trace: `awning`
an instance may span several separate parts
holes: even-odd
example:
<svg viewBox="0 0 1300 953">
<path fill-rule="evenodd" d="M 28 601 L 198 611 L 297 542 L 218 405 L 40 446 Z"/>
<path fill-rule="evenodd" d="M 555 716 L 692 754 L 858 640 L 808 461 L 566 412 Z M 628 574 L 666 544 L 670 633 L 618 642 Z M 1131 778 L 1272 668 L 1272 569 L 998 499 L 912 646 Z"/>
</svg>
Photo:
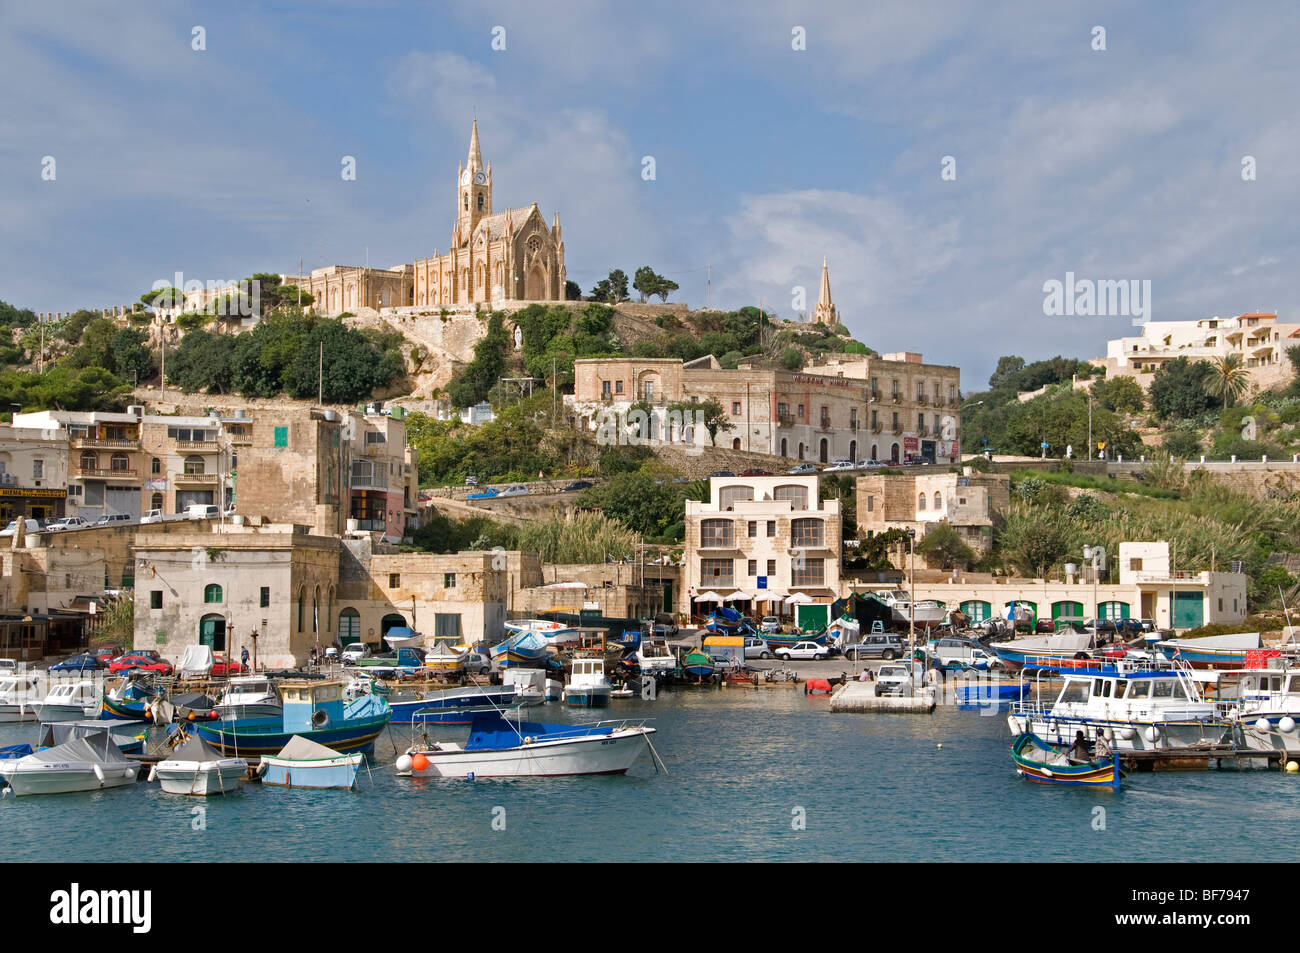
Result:
<svg viewBox="0 0 1300 953">
<path fill-rule="evenodd" d="M 797 592 L 784 600 L 785 605 L 808 604 L 815 602 L 814 598 L 806 593 L 802 592 Z"/>
<path fill-rule="evenodd" d="M 694 601 L 709 602 L 716 602 L 721 603 L 725 601 L 724 597 L 717 593 L 712 591 L 708 591 L 700 594 L 694 597 Z"/>
</svg>

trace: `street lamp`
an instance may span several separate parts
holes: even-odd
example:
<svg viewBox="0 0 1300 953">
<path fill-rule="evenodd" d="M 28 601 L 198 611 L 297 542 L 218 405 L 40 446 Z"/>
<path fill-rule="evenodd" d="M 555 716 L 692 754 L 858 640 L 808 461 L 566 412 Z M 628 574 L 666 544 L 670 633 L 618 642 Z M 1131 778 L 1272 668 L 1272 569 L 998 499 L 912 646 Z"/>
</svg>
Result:
<svg viewBox="0 0 1300 953">
<path fill-rule="evenodd" d="M 1094 613 L 1093 626 L 1095 643 L 1098 633 L 1098 624 L 1100 620 L 1100 611 L 1098 601 L 1098 570 L 1105 570 L 1106 566 L 1105 558 L 1106 554 L 1105 548 L 1100 546 L 1084 546 L 1082 554 L 1085 563 L 1091 562 L 1093 573 L 1094 603 Z"/>
<path fill-rule="evenodd" d="M 916 610 L 914 584 L 914 544 L 916 533 L 915 528 L 909 528 L 907 532 L 909 548 L 909 663 L 915 663 L 915 614 Z M 913 671 L 909 665 L 909 678 Z"/>
</svg>

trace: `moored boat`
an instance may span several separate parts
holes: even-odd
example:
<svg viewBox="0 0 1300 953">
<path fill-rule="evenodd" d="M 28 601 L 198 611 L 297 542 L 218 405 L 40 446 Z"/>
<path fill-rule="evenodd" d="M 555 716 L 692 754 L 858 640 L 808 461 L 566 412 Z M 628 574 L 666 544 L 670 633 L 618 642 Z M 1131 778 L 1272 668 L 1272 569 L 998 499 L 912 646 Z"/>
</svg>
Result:
<svg viewBox="0 0 1300 953">
<path fill-rule="evenodd" d="M 612 687 L 605 675 L 603 658 L 593 657 L 580 657 L 573 660 L 571 676 L 563 691 L 563 699 L 569 705 L 585 707 L 607 707 Z"/>
<path fill-rule="evenodd" d="M 0 723 L 14 723 L 37 720 L 37 710 L 46 693 L 43 688 L 43 676 L 35 670 L 0 674 Z"/>
<path fill-rule="evenodd" d="M 415 697 L 405 697 L 400 694 L 390 695 L 388 699 L 392 712 L 392 722 L 400 724 L 470 724 L 476 711 L 500 709 L 519 704 L 519 693 L 513 685 L 498 686 L 470 686 L 442 689 L 418 693 Z M 535 702 L 541 702 L 540 693 Z"/>
<path fill-rule="evenodd" d="M 52 794 L 97 790 L 136 783 L 139 765 L 125 757 L 113 741 L 109 731 L 103 730 L 81 737 L 75 737 L 63 743 L 14 760 L 0 760 L 0 773 L 16 795 Z"/>
<path fill-rule="evenodd" d="M 362 753 L 342 754 L 300 735 L 294 735 L 275 755 L 262 757 L 259 769 L 263 783 L 294 788 L 327 789 L 349 789 L 353 787 L 363 757 Z"/>
<path fill-rule="evenodd" d="M 224 756 L 203 741 L 200 736 L 180 732 L 178 743 L 166 759 L 156 764 L 150 774 L 150 780 L 157 778 L 166 793 L 190 796 L 208 796 L 229 793 L 236 790 L 247 774 L 248 764 L 244 758 Z"/>
<path fill-rule="evenodd" d="M 528 777 L 625 773 L 649 747 L 648 737 L 655 729 L 628 722 L 603 722 L 585 725 L 565 725 L 514 721 L 497 714 L 485 713 L 476 716 L 465 747 L 452 743 L 424 743 L 411 747 L 396 762 L 398 776 L 469 778 Z"/>
<path fill-rule="evenodd" d="M 368 752 L 393 715 L 386 699 L 376 694 L 366 694 L 346 703 L 343 696 L 344 682 L 337 680 L 287 680 L 279 684 L 284 706 L 280 717 L 221 720 L 193 723 L 200 736 L 223 754 L 248 757 L 273 755 L 283 749 L 295 734 L 334 750 L 342 752 Z"/>
<path fill-rule="evenodd" d="M 426 651 L 424 659 L 424 667 L 443 674 L 464 673 L 466 666 L 466 653 L 455 650 L 448 641 L 443 640 L 436 643 L 432 649 Z"/>
<path fill-rule="evenodd" d="M 216 713 L 217 718 L 228 721 L 274 718 L 280 717 L 283 709 L 283 700 L 275 682 L 264 676 L 239 676 L 231 679 L 216 704 L 211 710 Z"/>
<path fill-rule="evenodd" d="M 100 693 L 93 681 L 82 679 L 73 681 L 65 681 L 53 684 L 37 709 L 37 717 L 42 723 L 56 721 L 70 721 L 94 717 L 98 714 L 100 706 Z"/>
<path fill-rule="evenodd" d="M 1019 775 L 1033 782 L 1066 786 L 1107 787 L 1115 791 L 1120 790 L 1122 773 L 1119 764 L 1119 755 L 1112 753 L 1109 758 L 1095 758 L 1085 762 L 1071 761 L 1065 746 L 1048 744 L 1032 733 L 1021 733 L 1011 743 L 1012 757 Z"/>
<path fill-rule="evenodd" d="M 1219 636 L 1208 636 L 1192 639 L 1169 639 L 1158 642 L 1156 646 L 1166 658 L 1183 662 L 1197 668 L 1243 668 L 1247 666 L 1249 653 L 1258 653 L 1262 647 L 1261 633 L 1236 633 Z"/>
<path fill-rule="evenodd" d="M 713 659 L 701 649 L 693 649 L 685 655 L 682 661 L 682 667 L 686 674 L 695 678 L 711 678 L 715 672 L 716 665 Z"/>
<path fill-rule="evenodd" d="M 547 654 L 548 644 L 545 635 L 530 630 L 516 633 L 490 648 L 491 660 L 501 667 L 516 665 L 534 665 L 542 661 Z"/>
</svg>

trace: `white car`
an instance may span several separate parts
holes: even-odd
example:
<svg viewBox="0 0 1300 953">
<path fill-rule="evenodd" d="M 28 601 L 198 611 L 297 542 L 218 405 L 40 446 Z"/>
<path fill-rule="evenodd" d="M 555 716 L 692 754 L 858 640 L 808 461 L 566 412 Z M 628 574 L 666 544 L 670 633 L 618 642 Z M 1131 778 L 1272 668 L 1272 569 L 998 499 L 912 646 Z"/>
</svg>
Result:
<svg viewBox="0 0 1300 953">
<path fill-rule="evenodd" d="M 371 656 L 370 646 L 362 642 L 353 642 L 346 646 L 341 653 L 342 660 L 344 664 L 355 664 L 359 660 Z"/>
<path fill-rule="evenodd" d="M 828 466 L 824 472 L 841 471 L 853 470 L 856 469 L 854 461 L 846 459 L 838 459 L 833 461 L 832 465 Z"/>
<path fill-rule="evenodd" d="M 27 518 L 24 523 L 24 530 L 25 534 L 37 534 L 42 532 L 41 524 L 35 519 Z M 16 518 L 5 526 L 4 530 L 0 531 L 0 537 L 10 537 L 14 536 L 19 522 Z"/>
<path fill-rule="evenodd" d="M 506 487 L 497 494 L 498 497 L 507 497 L 527 495 L 531 492 L 528 487 L 521 484 L 517 484 Z"/>
<path fill-rule="evenodd" d="M 859 462 L 857 465 L 857 469 L 870 469 L 883 467 L 885 465 L 876 460 L 865 460 Z"/>
<path fill-rule="evenodd" d="M 142 524 L 160 523 L 164 521 L 164 513 L 162 509 L 149 509 L 141 519 Z"/>
<path fill-rule="evenodd" d="M 781 631 L 781 622 L 779 618 L 775 616 L 767 616 L 762 619 L 760 628 L 762 632 L 766 634 L 771 633 L 777 633 Z"/>
<path fill-rule="evenodd" d="M 925 667 L 919 662 L 910 663 L 894 663 L 882 665 L 876 675 L 877 693 L 881 695 L 891 694 L 910 695 L 925 684 Z"/>
<path fill-rule="evenodd" d="M 782 647 L 776 653 L 777 657 L 783 661 L 798 660 L 810 660 L 819 661 L 829 657 L 829 651 L 826 647 L 815 642 L 807 641 L 800 641 L 789 647 Z"/>
<path fill-rule="evenodd" d="M 76 516 L 57 519 L 47 524 L 46 529 L 47 532 L 56 532 L 73 529 L 80 529 L 92 525 L 82 517 Z"/>
</svg>

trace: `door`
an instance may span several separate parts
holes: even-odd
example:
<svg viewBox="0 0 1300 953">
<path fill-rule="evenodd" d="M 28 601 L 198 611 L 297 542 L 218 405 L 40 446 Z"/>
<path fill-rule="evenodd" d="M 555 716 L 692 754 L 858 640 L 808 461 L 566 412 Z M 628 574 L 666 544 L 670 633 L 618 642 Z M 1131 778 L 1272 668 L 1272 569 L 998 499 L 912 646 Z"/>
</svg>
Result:
<svg viewBox="0 0 1300 953">
<path fill-rule="evenodd" d="M 1173 627 L 1177 629 L 1194 628 L 1201 626 L 1204 620 L 1203 603 L 1203 595 L 1199 592 L 1174 592 Z"/>
<path fill-rule="evenodd" d="M 1130 618 L 1130 607 L 1127 602 L 1119 601 L 1102 602 L 1099 608 L 1099 617 L 1103 619 L 1126 619 Z"/>
<path fill-rule="evenodd" d="M 207 645 L 215 651 L 225 651 L 225 622 L 224 617 L 215 615 L 207 615 L 202 618 L 200 624 L 199 642 L 203 645 Z"/>
</svg>

